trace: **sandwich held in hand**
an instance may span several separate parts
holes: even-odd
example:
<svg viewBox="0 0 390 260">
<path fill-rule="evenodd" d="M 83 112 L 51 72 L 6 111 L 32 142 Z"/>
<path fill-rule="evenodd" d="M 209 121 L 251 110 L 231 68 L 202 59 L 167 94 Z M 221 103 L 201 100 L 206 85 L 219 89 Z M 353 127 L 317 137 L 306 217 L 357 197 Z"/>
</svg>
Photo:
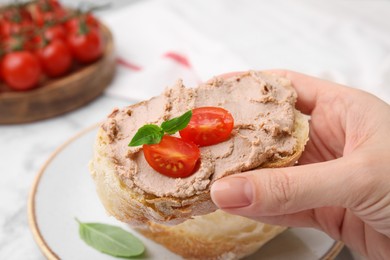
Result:
<svg viewBox="0 0 390 260">
<path fill-rule="evenodd" d="M 108 213 L 114 216 L 119 220 L 139 228 L 142 233 L 184 257 L 196 259 L 237 259 L 254 252 L 263 244 L 286 228 L 271 226 L 241 217 L 228 214 L 217 210 L 210 197 L 210 187 L 215 181 L 228 175 L 264 167 L 282 167 L 294 164 L 302 153 L 308 137 L 308 118 L 295 109 L 296 93 L 288 80 L 268 73 L 252 71 L 227 78 L 217 77 L 195 88 L 186 88 L 181 81 L 155 98 L 121 109 L 115 109 L 100 127 L 95 144 L 94 156 L 90 164 L 90 170 L 100 198 Z"/>
</svg>

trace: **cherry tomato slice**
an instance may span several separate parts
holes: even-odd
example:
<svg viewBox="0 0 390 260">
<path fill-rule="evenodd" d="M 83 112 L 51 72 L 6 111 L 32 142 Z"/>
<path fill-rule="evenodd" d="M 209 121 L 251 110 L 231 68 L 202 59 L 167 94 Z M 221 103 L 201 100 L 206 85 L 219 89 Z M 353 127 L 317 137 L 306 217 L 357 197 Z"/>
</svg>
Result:
<svg viewBox="0 0 390 260">
<path fill-rule="evenodd" d="M 162 174 L 171 177 L 178 177 L 182 178 L 190 176 L 194 172 L 196 164 L 200 156 L 200 151 L 198 147 L 194 144 L 173 136 L 165 135 L 159 144 L 147 145 L 143 145 L 143 150 L 145 158 L 148 163 L 153 169 Z"/>
<path fill-rule="evenodd" d="M 219 143 L 224 141 L 228 139 L 230 135 L 234 125 L 234 120 L 231 114 L 226 110 L 222 108 L 218 107 L 200 107 L 192 110 L 192 117 L 187 127 L 179 132 L 181 137 L 185 140 L 190 141 L 200 146 L 207 146 Z"/>
</svg>

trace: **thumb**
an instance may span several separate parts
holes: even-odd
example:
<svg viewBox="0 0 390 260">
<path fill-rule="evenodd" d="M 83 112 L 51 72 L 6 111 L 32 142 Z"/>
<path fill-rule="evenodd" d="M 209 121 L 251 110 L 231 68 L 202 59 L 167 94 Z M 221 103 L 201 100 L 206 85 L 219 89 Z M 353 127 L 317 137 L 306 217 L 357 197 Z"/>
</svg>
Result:
<svg viewBox="0 0 390 260">
<path fill-rule="evenodd" d="M 362 191 L 366 190 L 364 186 L 367 181 L 359 173 L 361 168 L 358 162 L 341 158 L 336 160 L 320 163 L 284 168 L 261 169 L 229 176 L 216 181 L 211 188 L 211 197 L 215 204 L 220 208 L 230 213 L 254 218 L 290 214 L 310 209 L 328 206 L 339 206 L 347 208 L 353 207 L 354 203 L 359 200 L 359 196 L 363 196 Z"/>
</svg>

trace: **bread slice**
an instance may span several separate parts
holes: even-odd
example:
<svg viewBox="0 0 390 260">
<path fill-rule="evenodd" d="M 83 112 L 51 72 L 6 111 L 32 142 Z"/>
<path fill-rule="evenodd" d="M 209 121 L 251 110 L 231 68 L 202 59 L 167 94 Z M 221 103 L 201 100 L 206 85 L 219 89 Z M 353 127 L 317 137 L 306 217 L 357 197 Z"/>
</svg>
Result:
<svg viewBox="0 0 390 260">
<path fill-rule="evenodd" d="M 98 132 L 94 148 L 94 155 L 90 165 L 90 172 L 96 184 L 97 192 L 108 213 L 119 220 L 139 228 L 144 235 L 162 244 L 172 251 L 190 259 L 238 259 L 255 251 L 266 242 L 286 228 L 267 225 L 241 217 L 231 215 L 217 210 L 210 197 L 210 187 L 214 181 L 227 175 L 263 167 L 281 167 L 294 165 L 303 151 L 308 138 L 309 126 L 307 117 L 295 109 L 296 94 L 288 80 L 266 73 L 251 71 L 228 79 L 217 78 L 194 89 L 185 89 L 181 82 L 174 88 L 157 97 L 120 110 L 115 110 L 102 125 Z M 142 162 L 142 148 L 128 148 L 127 144 L 138 128 L 147 123 L 159 124 L 165 120 L 180 114 L 199 105 L 226 106 L 233 110 L 239 107 L 235 121 L 240 122 L 239 116 L 255 115 L 256 121 L 262 115 L 268 119 L 253 126 L 244 120 L 236 125 L 230 141 L 218 146 L 222 150 L 233 145 L 235 150 L 227 152 L 239 156 L 228 162 L 235 164 L 230 168 L 217 171 L 225 165 L 224 157 L 215 157 L 207 148 L 201 149 L 201 166 L 191 179 L 191 184 L 197 187 L 186 186 L 176 194 L 171 192 L 171 186 L 180 185 L 189 179 L 173 180 L 150 171 L 149 167 Z M 256 137 L 259 132 L 265 132 L 272 145 L 267 148 L 250 148 L 250 154 L 240 154 L 240 149 L 247 144 L 243 141 L 248 133 L 253 134 L 249 143 L 261 146 L 262 140 Z M 277 116 L 279 107 L 285 109 L 284 115 L 289 117 L 291 122 L 286 125 L 282 117 L 275 123 L 271 117 Z M 147 187 L 139 188 L 145 182 L 143 178 L 159 178 L 160 182 L 152 182 L 152 192 Z M 272 106 L 265 115 L 257 112 L 257 107 Z M 198 177 L 202 169 L 211 169 L 209 175 L 203 173 L 201 182 Z M 288 149 L 277 149 L 278 143 L 287 144 Z M 242 104 L 237 96 L 242 95 L 248 99 Z M 155 192 L 153 188 L 167 191 L 161 195 Z M 224 94 L 228 100 L 234 101 L 224 103 Z M 222 166 L 217 164 L 219 160 L 223 161 Z M 125 154 L 118 158 L 119 153 Z M 144 171 L 149 171 L 146 176 Z M 192 184 L 198 181 L 197 185 Z"/>
</svg>

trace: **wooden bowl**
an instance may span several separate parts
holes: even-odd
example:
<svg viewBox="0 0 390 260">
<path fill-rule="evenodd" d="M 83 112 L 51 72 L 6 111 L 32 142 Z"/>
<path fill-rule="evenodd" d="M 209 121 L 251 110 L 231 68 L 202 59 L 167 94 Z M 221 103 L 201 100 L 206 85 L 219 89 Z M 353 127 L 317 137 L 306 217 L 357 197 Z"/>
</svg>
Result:
<svg viewBox="0 0 390 260">
<path fill-rule="evenodd" d="M 107 88 L 115 73 L 116 62 L 114 50 L 113 38 L 109 29 L 102 24 L 101 28 L 105 41 L 105 51 L 102 57 L 97 61 L 89 65 L 81 67 L 62 78 L 44 81 L 43 85 L 33 90 L 23 92 L 11 91 L 5 86 L 0 86 L 0 124 L 12 124 L 30 122 L 53 117 L 73 110 L 82 106 L 93 100 L 101 94 Z"/>
</svg>

